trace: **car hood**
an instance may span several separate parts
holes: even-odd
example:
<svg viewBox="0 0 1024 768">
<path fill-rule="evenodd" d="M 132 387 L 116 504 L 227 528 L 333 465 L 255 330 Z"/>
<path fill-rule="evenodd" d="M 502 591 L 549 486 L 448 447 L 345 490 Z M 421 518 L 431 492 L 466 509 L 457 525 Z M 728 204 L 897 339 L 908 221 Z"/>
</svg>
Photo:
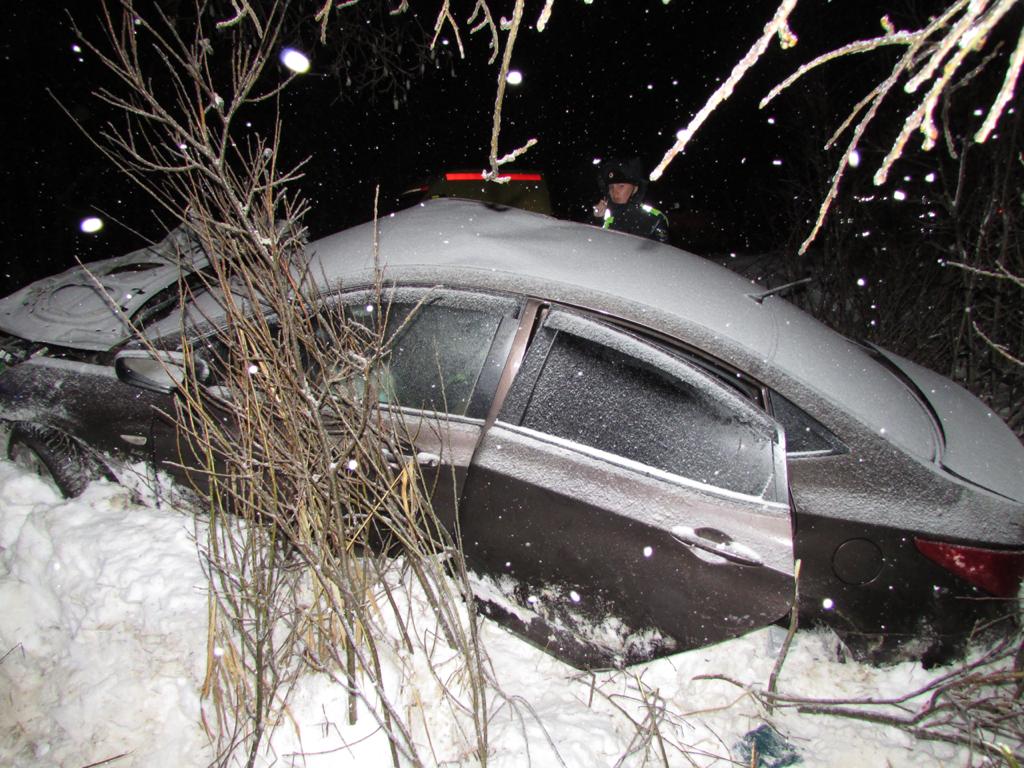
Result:
<svg viewBox="0 0 1024 768">
<path fill-rule="evenodd" d="M 943 434 L 943 445 L 939 459 L 942 466 L 950 472 L 975 484 L 1024 503 L 1024 453 L 1016 436 L 1008 429 L 994 411 L 954 382 L 920 365 L 880 348 L 875 348 L 896 366 L 920 392 L 939 421 Z"/>
<path fill-rule="evenodd" d="M 126 255 L 74 267 L 60 274 L 37 281 L 0 300 L 0 330 L 34 342 L 91 351 L 106 351 L 130 337 L 132 332 L 127 322 L 160 291 L 176 283 L 182 274 L 201 269 L 207 265 L 207 257 L 186 229 L 178 227 L 161 242 Z"/>
</svg>

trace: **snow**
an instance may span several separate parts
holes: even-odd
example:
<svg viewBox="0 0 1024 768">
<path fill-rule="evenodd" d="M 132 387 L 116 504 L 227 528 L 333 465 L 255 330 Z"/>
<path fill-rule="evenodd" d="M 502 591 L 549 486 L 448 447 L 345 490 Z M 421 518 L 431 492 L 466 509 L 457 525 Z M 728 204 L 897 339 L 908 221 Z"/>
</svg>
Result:
<svg viewBox="0 0 1024 768">
<path fill-rule="evenodd" d="M 83 765 L 125 753 L 132 755 L 126 764 L 159 766 L 200 765 L 209 760 L 205 736 L 196 723 L 205 657 L 203 639 L 193 628 L 206 614 L 206 580 L 199 568 L 188 516 L 133 503 L 127 490 L 111 484 L 93 484 L 79 499 L 66 503 L 55 490 L 5 461 L 0 466 L 0 606 L 0 646 L 7 655 L 0 667 L 0 685 L 6 700 L 0 711 L 0 763 L 7 765 Z"/>
<path fill-rule="evenodd" d="M 62 500 L 53 489 L 9 462 L 0 461 L 0 686 L 0 764 L 23 767 L 96 764 L 176 768 L 207 765 L 214 759 L 200 721 L 206 656 L 207 590 L 194 541 L 204 535 L 202 520 L 157 500 L 145 488 L 129 489 L 105 482 L 93 483 L 78 500 Z M 591 673 L 573 670 L 488 621 L 481 621 L 481 638 L 504 696 L 491 698 L 489 766 L 641 766 L 646 756 L 634 725 L 664 707 L 660 730 L 672 765 L 720 765 L 744 735 L 767 720 L 745 689 L 700 675 L 721 674 L 753 687 L 766 685 L 783 633 L 779 628 L 762 629 L 738 639 L 619 671 Z M 387 741 L 364 710 L 356 726 L 347 725 L 345 692 L 323 676 L 310 673 L 303 677 L 291 697 L 289 714 L 255 764 L 262 766 L 384 766 L 390 764 Z M 918 742 L 902 731 L 878 725 L 779 710 L 770 721 L 810 766 L 936 766 L 967 763 L 967 755 L 951 745 Z M 799 632 L 787 658 L 778 687 L 787 693 L 834 697 L 902 694 L 941 674 L 910 663 L 882 669 L 834 661 L 834 638 L 823 632 Z M 478 765 L 429 668 L 404 660 L 384 659 L 397 708 L 431 729 L 429 746 L 419 726 L 422 754 L 445 766 Z M 407 594 L 419 630 L 429 626 L 429 611 L 415 594 Z M 647 763 L 661 765 L 656 742 L 651 742 Z"/>
</svg>

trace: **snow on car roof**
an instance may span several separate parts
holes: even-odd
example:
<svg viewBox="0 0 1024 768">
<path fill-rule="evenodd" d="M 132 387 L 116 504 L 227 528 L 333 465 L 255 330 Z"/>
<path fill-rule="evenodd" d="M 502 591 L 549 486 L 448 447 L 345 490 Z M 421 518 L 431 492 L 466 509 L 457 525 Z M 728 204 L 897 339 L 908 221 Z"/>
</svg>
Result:
<svg viewBox="0 0 1024 768">
<path fill-rule="evenodd" d="M 517 210 L 458 200 L 434 200 L 380 220 L 376 241 L 372 222 L 310 243 L 314 274 L 324 275 L 330 288 L 362 286 L 372 282 L 376 265 L 383 267 L 385 282 L 444 284 L 533 295 L 613 314 L 680 338 L 775 386 L 794 382 L 849 413 L 876 432 L 926 462 L 934 459 L 936 435 L 931 420 L 910 391 L 865 351 L 777 296 L 758 302 L 748 296 L 763 291 L 763 287 L 698 256 L 650 240 Z"/>
</svg>

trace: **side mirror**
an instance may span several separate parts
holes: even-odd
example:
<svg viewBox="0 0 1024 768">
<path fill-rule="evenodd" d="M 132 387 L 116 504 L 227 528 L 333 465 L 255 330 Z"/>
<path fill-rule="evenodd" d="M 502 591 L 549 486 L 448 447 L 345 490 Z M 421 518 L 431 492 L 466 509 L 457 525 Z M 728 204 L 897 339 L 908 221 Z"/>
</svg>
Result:
<svg viewBox="0 0 1024 768">
<path fill-rule="evenodd" d="M 115 357 L 114 364 L 116 374 L 119 380 L 129 385 L 164 394 L 171 394 L 177 390 L 185 380 L 187 367 L 186 358 L 182 352 L 168 351 L 126 350 L 121 352 Z M 205 380 L 209 373 L 208 365 L 200 359 L 192 358 L 196 368 L 196 374 L 199 381 Z"/>
</svg>

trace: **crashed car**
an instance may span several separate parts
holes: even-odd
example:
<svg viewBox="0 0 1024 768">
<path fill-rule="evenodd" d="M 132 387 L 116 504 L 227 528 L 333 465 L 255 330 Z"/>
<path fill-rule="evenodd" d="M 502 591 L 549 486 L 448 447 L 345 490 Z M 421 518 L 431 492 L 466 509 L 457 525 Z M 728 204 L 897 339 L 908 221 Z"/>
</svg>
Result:
<svg viewBox="0 0 1024 768">
<path fill-rule="evenodd" d="M 383 262 L 393 322 L 401 322 L 379 408 L 446 427 L 417 430 L 412 452 L 440 478 L 432 500 L 441 518 L 458 529 L 476 597 L 485 613 L 575 666 L 622 665 L 716 642 L 788 617 L 798 574 L 800 626 L 826 624 L 859 656 L 880 660 L 913 657 L 935 662 L 961 650 L 975 628 L 1013 622 L 1024 565 L 1024 447 L 991 410 L 946 378 L 886 351 L 843 338 L 760 286 L 691 254 L 652 241 L 521 211 L 456 200 L 436 200 L 379 221 L 379 253 L 374 253 L 374 224 L 357 227 L 309 244 L 311 268 L 332 302 L 369 324 L 376 321 L 366 297 Z M 178 442 L 159 425 L 158 412 L 173 412 L 174 387 L 152 382 L 154 367 L 123 321 L 129 317 L 152 338 L 180 334 L 183 322 L 167 301 L 178 291 L 180 243 L 92 265 L 93 279 L 76 268 L 0 300 L 7 368 L 0 374 L 0 411 L 11 432 L 9 455 L 47 471 L 68 494 L 140 457 L 173 473 L 181 470 Z M 185 275 L 203 268 L 205 256 L 193 248 L 181 262 Z M 204 347 L 196 342 L 190 356 L 202 362 Z"/>
</svg>

